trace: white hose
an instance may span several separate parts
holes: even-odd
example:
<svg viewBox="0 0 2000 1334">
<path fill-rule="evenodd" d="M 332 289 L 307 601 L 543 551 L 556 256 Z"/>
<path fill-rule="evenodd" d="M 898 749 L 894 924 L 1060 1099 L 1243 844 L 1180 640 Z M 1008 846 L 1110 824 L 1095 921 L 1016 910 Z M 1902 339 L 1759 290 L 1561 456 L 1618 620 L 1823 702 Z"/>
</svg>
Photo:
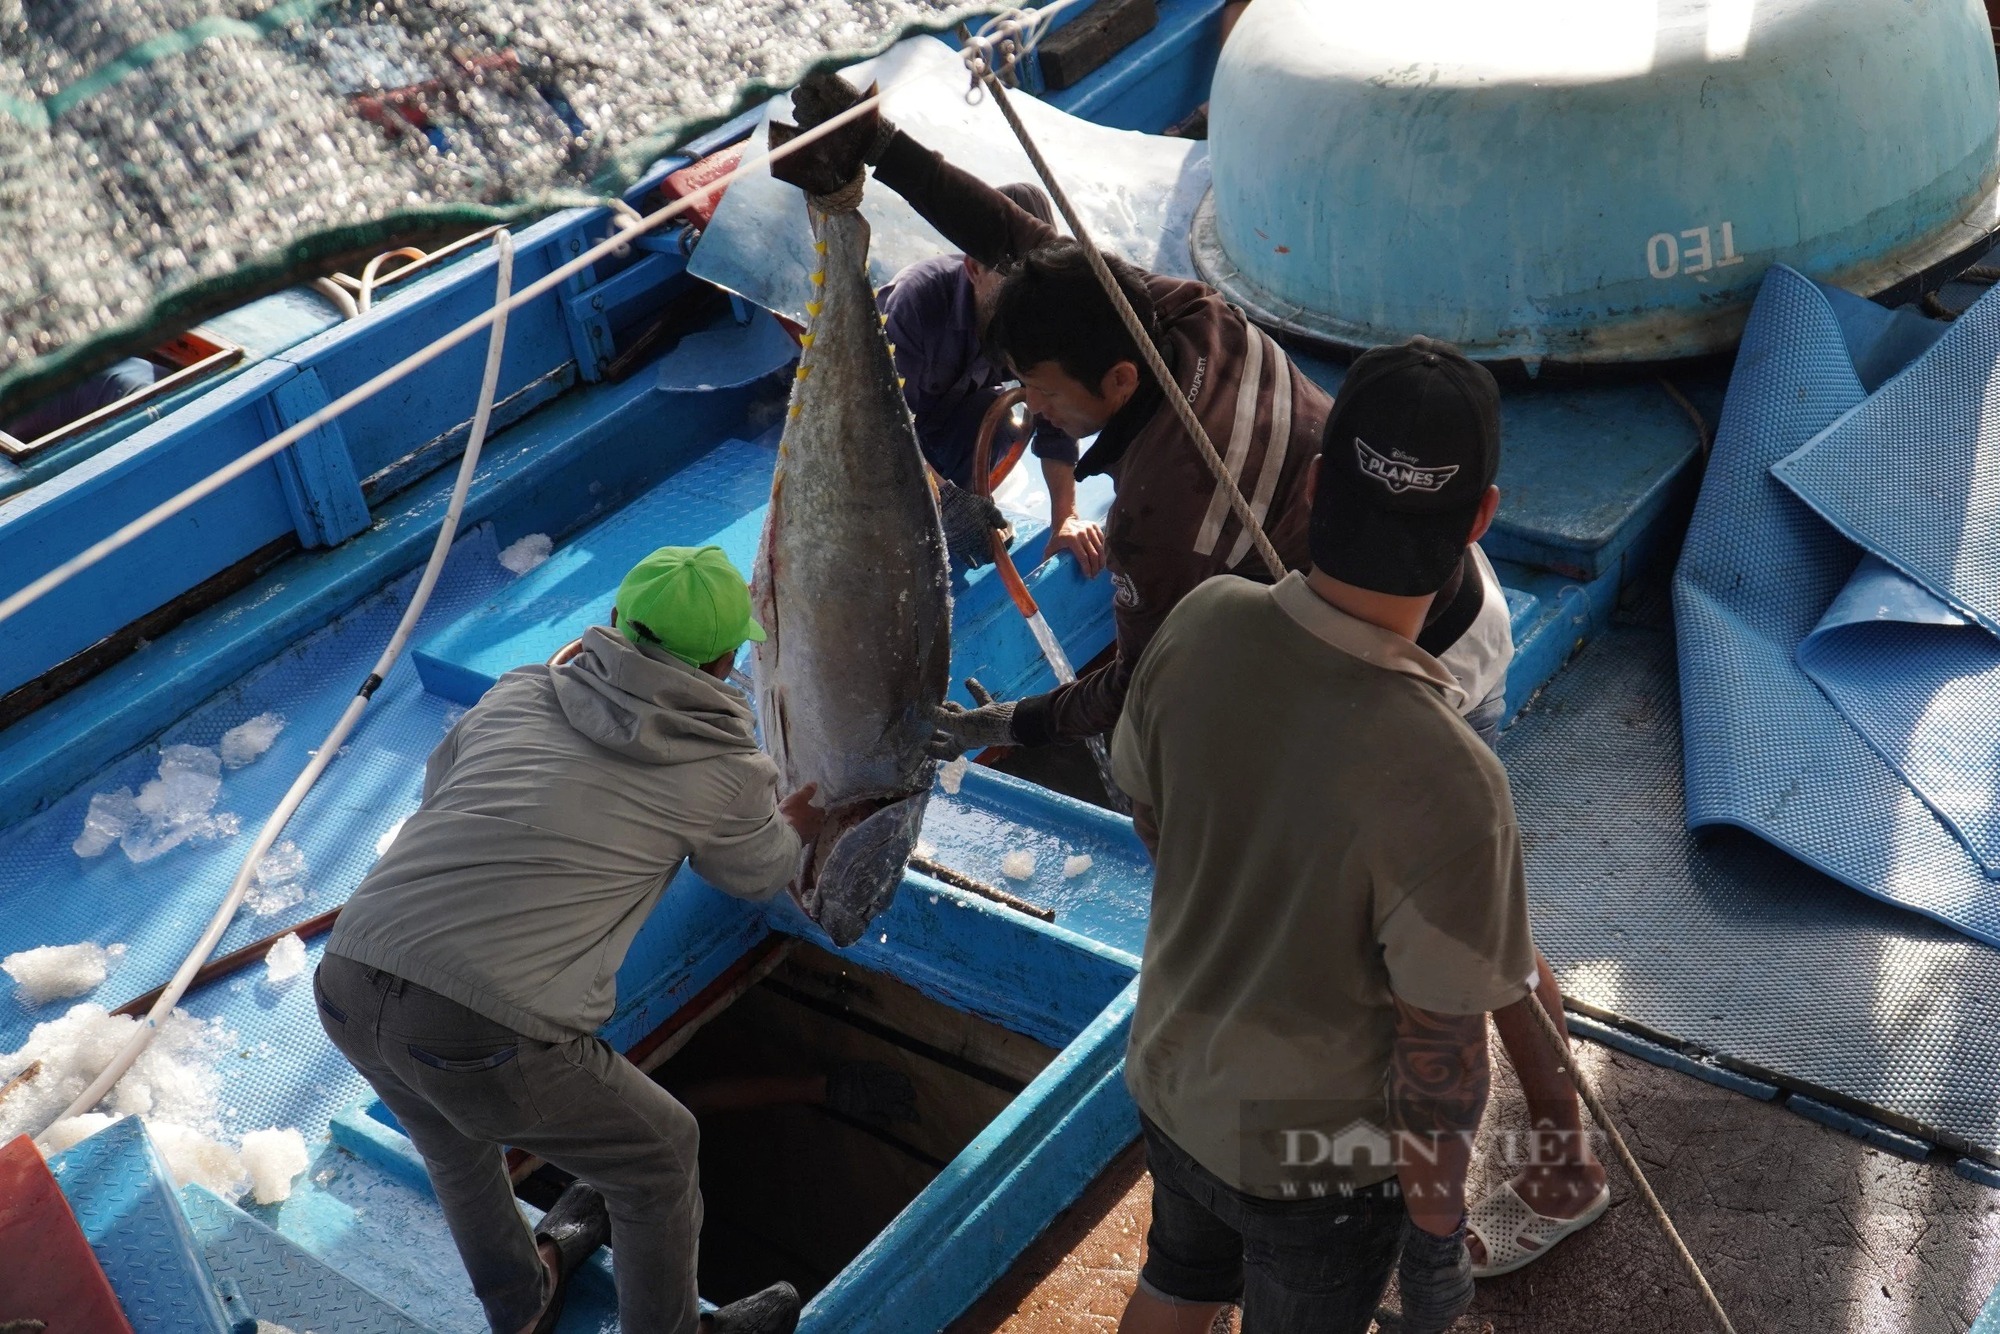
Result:
<svg viewBox="0 0 2000 1334">
<path fill-rule="evenodd" d="M 131 1068 L 214 951 L 254 881 L 260 863 L 323 772 L 339 752 L 378 687 L 400 657 L 435 588 L 452 546 L 483 446 L 497 389 L 504 345 L 513 265 L 513 242 L 504 229 L 493 238 L 497 256 L 496 307 L 478 402 L 450 501 L 431 554 L 407 608 L 364 683 L 260 831 L 225 897 L 202 935 L 128 1041 L 94 1081 L 55 1119 L 60 1120 L 92 1110 Z"/>
</svg>

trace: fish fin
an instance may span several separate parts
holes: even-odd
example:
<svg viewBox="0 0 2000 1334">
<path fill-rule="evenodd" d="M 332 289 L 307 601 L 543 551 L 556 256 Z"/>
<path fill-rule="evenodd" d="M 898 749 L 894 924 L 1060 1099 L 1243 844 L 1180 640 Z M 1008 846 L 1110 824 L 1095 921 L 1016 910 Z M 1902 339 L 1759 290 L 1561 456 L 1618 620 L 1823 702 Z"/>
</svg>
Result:
<svg viewBox="0 0 2000 1334">
<path fill-rule="evenodd" d="M 918 836 L 930 792 L 928 784 L 917 791 L 883 804 L 836 835 L 831 844 L 822 836 L 817 855 L 818 868 L 809 890 L 799 896 L 801 905 L 837 945 L 844 948 L 859 939 L 871 921 L 890 906 Z"/>
</svg>

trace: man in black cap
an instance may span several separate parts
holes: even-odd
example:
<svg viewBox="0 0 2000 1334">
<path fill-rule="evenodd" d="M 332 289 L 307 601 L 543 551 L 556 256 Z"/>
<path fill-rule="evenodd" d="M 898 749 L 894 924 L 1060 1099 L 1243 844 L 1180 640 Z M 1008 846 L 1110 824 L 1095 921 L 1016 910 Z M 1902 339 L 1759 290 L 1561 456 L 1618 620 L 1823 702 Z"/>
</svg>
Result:
<svg viewBox="0 0 2000 1334">
<path fill-rule="evenodd" d="M 1421 339 L 1359 356 L 1335 404 L 1309 477 L 1311 569 L 1268 586 L 1226 576 L 1203 583 L 1168 616 L 1136 668 L 1113 743 L 1114 768 L 1158 868 L 1127 1062 L 1127 1083 L 1140 1108 L 1155 1193 L 1142 1279 L 1120 1325 L 1125 1334 L 1203 1331 L 1223 1303 L 1241 1302 L 1246 1334 L 1365 1332 L 1399 1251 L 1406 1332 L 1442 1331 L 1471 1301 L 1471 1266 L 1465 1243 L 1464 1174 L 1488 1089 L 1485 1014 L 1522 1003 L 1538 973 L 1526 910 L 1520 840 L 1500 762 L 1461 721 L 1463 687 L 1418 641 L 1433 601 L 1497 508 L 1498 398 L 1491 376 L 1447 346 Z"/>
</svg>

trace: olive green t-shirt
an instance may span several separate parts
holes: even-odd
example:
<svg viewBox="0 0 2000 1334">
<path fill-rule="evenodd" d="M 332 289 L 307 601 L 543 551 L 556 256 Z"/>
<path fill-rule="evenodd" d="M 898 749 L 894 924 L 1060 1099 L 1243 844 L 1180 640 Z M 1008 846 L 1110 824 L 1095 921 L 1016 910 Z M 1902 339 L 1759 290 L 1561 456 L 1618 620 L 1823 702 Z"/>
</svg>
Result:
<svg viewBox="0 0 2000 1334">
<path fill-rule="evenodd" d="M 1132 798 L 1153 808 L 1160 833 L 1155 883 L 1126 1076 L 1137 1105 L 1176 1143 L 1221 1179 L 1255 1196 L 1282 1198 L 1381 1181 L 1394 1173 L 1386 1088 L 1396 1023 L 1390 997 L 1444 1015 L 1489 1012 L 1524 998 L 1534 965 L 1519 839 L 1503 766 L 1454 712 L 1456 686 L 1449 672 L 1410 641 L 1338 611 L 1294 573 L 1273 587 L 1227 576 L 1206 581 L 1173 611 L 1139 665 L 1113 741 L 1114 775 Z"/>
</svg>

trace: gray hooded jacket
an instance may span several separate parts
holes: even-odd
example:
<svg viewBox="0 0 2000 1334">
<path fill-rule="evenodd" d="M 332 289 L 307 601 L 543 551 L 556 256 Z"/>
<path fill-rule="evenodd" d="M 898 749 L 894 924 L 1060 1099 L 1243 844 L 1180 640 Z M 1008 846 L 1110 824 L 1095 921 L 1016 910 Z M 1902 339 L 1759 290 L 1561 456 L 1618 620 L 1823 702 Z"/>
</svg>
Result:
<svg viewBox="0 0 2000 1334">
<path fill-rule="evenodd" d="M 615 975 L 632 940 L 684 859 L 708 882 L 738 897 L 766 900 L 791 879 L 802 845 L 777 810 L 777 769 L 755 744 L 749 707 L 741 691 L 601 627 L 588 631 L 581 651 L 562 667 L 530 666 L 507 673 L 456 725 L 428 760 L 422 803 L 353 895 L 329 940 L 329 951 L 414 981 L 535 1039 L 556 1042 L 595 1032 L 614 1012 Z"/>
</svg>

